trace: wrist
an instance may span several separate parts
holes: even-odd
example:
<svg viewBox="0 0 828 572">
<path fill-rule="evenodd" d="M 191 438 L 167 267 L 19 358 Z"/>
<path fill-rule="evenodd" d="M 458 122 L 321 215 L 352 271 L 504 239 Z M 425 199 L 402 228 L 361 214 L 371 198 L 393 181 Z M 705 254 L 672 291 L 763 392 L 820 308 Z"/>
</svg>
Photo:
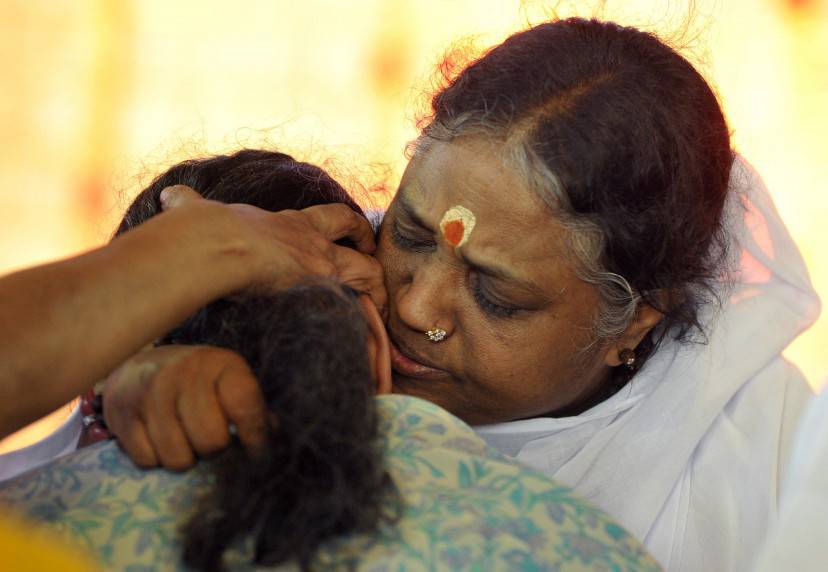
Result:
<svg viewBox="0 0 828 572">
<path fill-rule="evenodd" d="M 165 224 L 160 235 L 166 244 L 163 248 L 170 250 L 176 259 L 170 262 L 178 275 L 189 278 L 191 288 L 202 293 L 206 303 L 250 286 L 257 280 L 256 248 L 248 233 L 226 209 L 226 205 L 205 201 L 163 213 L 157 222 Z"/>
</svg>

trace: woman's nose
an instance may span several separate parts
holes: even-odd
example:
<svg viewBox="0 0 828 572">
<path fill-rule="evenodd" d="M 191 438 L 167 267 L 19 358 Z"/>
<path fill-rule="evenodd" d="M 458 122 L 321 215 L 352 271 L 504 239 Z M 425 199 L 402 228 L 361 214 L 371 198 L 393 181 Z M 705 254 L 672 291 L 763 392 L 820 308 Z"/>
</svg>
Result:
<svg viewBox="0 0 828 572">
<path fill-rule="evenodd" d="M 438 328 L 446 331 L 446 335 L 451 335 L 454 329 L 453 306 L 455 287 L 448 273 L 438 271 L 435 264 L 426 264 L 416 270 L 409 276 L 409 280 L 399 288 L 397 300 L 397 312 L 401 321 L 410 328 L 423 333 Z"/>
</svg>

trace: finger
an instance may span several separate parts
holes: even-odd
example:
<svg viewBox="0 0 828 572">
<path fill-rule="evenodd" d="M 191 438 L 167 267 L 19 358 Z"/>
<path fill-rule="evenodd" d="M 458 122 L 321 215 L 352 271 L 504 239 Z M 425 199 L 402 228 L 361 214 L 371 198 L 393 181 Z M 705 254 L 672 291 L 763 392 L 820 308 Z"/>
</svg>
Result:
<svg viewBox="0 0 828 572">
<path fill-rule="evenodd" d="M 387 306 L 387 292 L 385 287 L 383 270 L 381 264 L 374 258 L 370 256 L 345 247 L 336 246 L 332 252 L 333 262 L 337 270 L 337 277 L 340 281 L 357 290 L 368 294 L 381 313 Z"/>
<path fill-rule="evenodd" d="M 159 462 L 138 411 L 143 401 L 137 397 L 142 394 L 147 381 L 146 375 L 152 375 L 147 368 L 143 368 L 131 361 L 111 373 L 105 384 L 103 394 L 103 408 L 104 420 L 111 434 L 116 437 L 121 447 L 137 465 L 145 468 L 156 467 Z"/>
<path fill-rule="evenodd" d="M 149 439 L 156 454 L 161 464 L 165 467 L 172 470 L 183 470 L 193 465 L 195 461 L 194 453 L 185 433 L 177 414 L 177 387 L 168 378 L 166 383 L 155 383 L 148 400 L 144 421 Z"/>
<path fill-rule="evenodd" d="M 144 424 L 136 419 L 134 423 L 123 429 L 116 436 L 118 442 L 120 446 L 137 466 L 144 468 L 151 468 L 159 466 L 159 460 L 151 443 Z"/>
<path fill-rule="evenodd" d="M 258 381 L 242 359 L 241 364 L 227 367 L 222 373 L 217 384 L 217 393 L 228 422 L 235 425 L 237 437 L 245 448 L 255 454 L 263 448 L 267 432 L 267 408 Z"/>
<path fill-rule="evenodd" d="M 376 249 L 374 234 L 369 222 L 346 205 L 342 204 L 328 204 L 326 205 L 318 205 L 306 208 L 301 211 L 308 219 L 315 228 L 329 240 L 334 241 L 344 238 L 349 238 L 355 243 L 358 250 L 364 253 L 371 253 Z"/>
<path fill-rule="evenodd" d="M 161 192 L 159 197 L 163 210 L 167 210 L 181 206 L 189 201 L 202 198 L 200 194 L 191 188 L 185 185 L 175 185 L 164 188 Z"/>
<path fill-rule="evenodd" d="M 188 439 L 194 449 L 196 454 L 200 456 L 213 454 L 227 447 L 230 442 L 230 433 L 228 427 L 228 421 L 222 410 L 215 387 L 211 384 L 198 384 L 189 386 L 180 396 L 177 402 L 177 415 Z"/>
</svg>

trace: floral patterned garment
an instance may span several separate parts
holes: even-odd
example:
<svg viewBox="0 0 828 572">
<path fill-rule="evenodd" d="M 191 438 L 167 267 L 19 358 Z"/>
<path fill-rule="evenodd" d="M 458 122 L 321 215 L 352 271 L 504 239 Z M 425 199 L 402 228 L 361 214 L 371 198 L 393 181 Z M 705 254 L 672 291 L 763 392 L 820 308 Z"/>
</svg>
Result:
<svg viewBox="0 0 828 572">
<path fill-rule="evenodd" d="M 659 566 L 631 536 L 603 512 L 577 497 L 568 489 L 488 448 L 469 426 L 433 404 L 411 397 L 393 395 L 378 397 L 387 466 L 405 505 L 401 519 L 371 535 L 359 535 L 332 541 L 320 551 L 317 570 L 414 571 L 439 570 L 504 571 L 604 571 L 608 572 L 659 571 Z M 210 480 L 202 465 L 184 474 L 136 468 L 112 441 L 84 449 L 0 486 L 0 500 L 91 550 L 107 569 L 135 572 L 146 570 L 184 570 L 178 558 L 177 528 Z M 227 563 L 236 569 L 250 569 L 242 564 L 244 550 L 228 555 Z"/>
</svg>

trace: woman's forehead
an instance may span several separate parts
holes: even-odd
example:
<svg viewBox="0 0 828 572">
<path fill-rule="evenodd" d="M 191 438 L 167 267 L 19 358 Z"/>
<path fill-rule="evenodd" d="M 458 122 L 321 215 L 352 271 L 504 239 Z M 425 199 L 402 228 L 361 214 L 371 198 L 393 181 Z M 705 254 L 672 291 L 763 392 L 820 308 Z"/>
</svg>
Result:
<svg viewBox="0 0 828 572">
<path fill-rule="evenodd" d="M 558 266 L 567 259 L 563 250 L 566 230 L 550 208 L 527 184 L 516 170 L 505 161 L 494 143 L 469 141 L 460 143 L 435 143 L 427 152 L 413 160 L 406 172 L 395 200 L 401 209 L 417 222 L 439 235 L 441 231 L 441 221 L 453 213 L 467 211 L 473 218 L 473 230 L 462 248 L 475 258 L 495 259 L 514 266 L 546 264 Z"/>
<path fill-rule="evenodd" d="M 528 187 L 525 181 L 509 163 L 503 153 L 503 145 L 486 139 L 462 139 L 450 143 L 436 142 L 412 159 L 402 179 L 401 188 L 410 190 L 416 200 L 427 207 L 434 203 L 456 200 L 474 201 L 493 211 L 499 210 L 507 216 L 532 214 L 539 211 L 534 206 L 541 206 L 542 202 Z M 511 209 L 503 209 L 510 204 Z"/>
</svg>

